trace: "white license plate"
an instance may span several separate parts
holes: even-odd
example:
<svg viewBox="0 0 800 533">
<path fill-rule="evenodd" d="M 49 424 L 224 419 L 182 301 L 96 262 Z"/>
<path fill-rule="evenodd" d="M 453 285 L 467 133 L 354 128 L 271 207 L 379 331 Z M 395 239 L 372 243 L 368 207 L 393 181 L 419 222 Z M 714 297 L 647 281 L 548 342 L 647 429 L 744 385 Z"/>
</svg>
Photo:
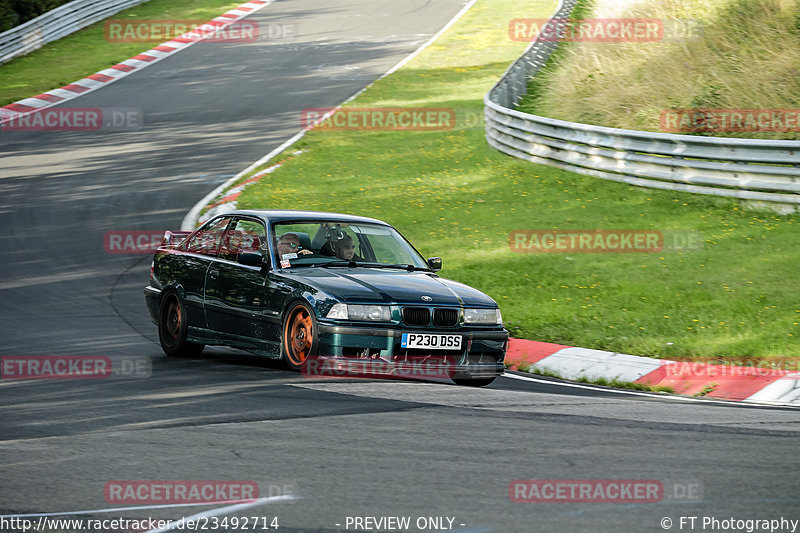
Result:
<svg viewBox="0 0 800 533">
<path fill-rule="evenodd" d="M 401 339 L 401 348 L 418 348 L 438 350 L 461 350 L 462 336 L 458 335 L 439 334 L 403 333 Z"/>
</svg>

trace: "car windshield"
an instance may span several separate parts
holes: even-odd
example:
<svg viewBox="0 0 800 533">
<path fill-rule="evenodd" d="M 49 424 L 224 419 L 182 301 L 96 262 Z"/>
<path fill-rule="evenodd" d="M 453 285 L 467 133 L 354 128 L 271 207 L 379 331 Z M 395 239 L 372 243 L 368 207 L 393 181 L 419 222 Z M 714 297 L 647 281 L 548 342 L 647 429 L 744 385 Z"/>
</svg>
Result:
<svg viewBox="0 0 800 533">
<path fill-rule="evenodd" d="M 274 229 L 275 240 L 274 249 L 277 259 L 282 267 L 317 266 L 346 267 L 353 264 L 383 268 L 397 267 L 401 268 L 428 269 L 428 265 L 415 249 L 393 228 L 377 224 L 345 222 L 332 220 L 323 222 L 296 222 L 275 224 Z"/>
</svg>

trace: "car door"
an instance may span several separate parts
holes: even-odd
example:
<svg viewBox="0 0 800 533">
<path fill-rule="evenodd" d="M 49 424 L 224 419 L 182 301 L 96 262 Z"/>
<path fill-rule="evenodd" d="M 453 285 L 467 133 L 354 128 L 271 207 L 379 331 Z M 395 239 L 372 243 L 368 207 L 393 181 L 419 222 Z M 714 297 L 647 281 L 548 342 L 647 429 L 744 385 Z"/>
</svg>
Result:
<svg viewBox="0 0 800 533">
<path fill-rule="evenodd" d="M 209 328 L 218 332 L 239 345 L 260 348 L 264 341 L 265 271 L 260 268 L 238 263 L 237 256 L 240 251 L 256 251 L 264 254 L 262 245 L 266 240 L 264 223 L 256 219 L 237 217 L 232 222 L 222 240 L 218 255 L 209 268 L 206 276 L 204 301 Z"/>
<path fill-rule="evenodd" d="M 284 225 L 273 225 L 269 237 L 267 256 L 272 266 L 266 278 L 266 285 L 265 322 L 272 325 L 264 331 L 264 338 L 276 353 L 280 353 L 281 331 L 283 314 L 287 302 L 291 299 L 292 295 L 298 295 L 305 289 L 304 284 L 296 278 L 297 274 L 290 269 L 286 269 L 281 266 L 281 257 L 279 257 L 277 244 L 281 235 L 287 232 L 291 232 L 300 236 L 301 242 L 308 240 L 311 244 L 310 235 L 318 233 L 320 229 L 318 224 L 307 224 L 303 223 L 295 224 Z M 304 245 L 310 248 L 315 248 L 320 245 Z"/>
<path fill-rule="evenodd" d="M 206 276 L 208 268 L 216 256 L 222 236 L 232 217 L 223 217 L 214 220 L 190 236 L 182 247 L 184 253 L 172 256 L 175 261 L 180 261 L 180 275 L 176 276 L 183 290 L 183 297 L 185 302 L 187 317 L 187 326 L 197 328 L 207 328 L 207 321 L 204 308 L 204 291 Z"/>
</svg>

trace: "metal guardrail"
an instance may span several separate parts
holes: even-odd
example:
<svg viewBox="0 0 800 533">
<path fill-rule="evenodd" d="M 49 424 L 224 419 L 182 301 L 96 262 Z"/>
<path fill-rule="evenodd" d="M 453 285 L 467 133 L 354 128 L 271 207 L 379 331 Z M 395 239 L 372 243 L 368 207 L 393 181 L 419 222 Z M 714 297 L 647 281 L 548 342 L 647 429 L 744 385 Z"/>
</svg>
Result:
<svg viewBox="0 0 800 533">
<path fill-rule="evenodd" d="M 124 9 L 141 3 L 146 0 L 75 0 L 52 10 L 34 19 L 0 34 L 0 65 L 14 58 L 28 53 L 42 46 L 83 28 L 93 23 L 104 19 Z"/>
<path fill-rule="evenodd" d="M 576 123 L 523 113 L 513 109 L 527 90 L 527 81 L 542 68 L 558 43 L 536 40 L 508 69 L 484 98 L 484 112 L 487 142 L 493 147 L 509 155 L 536 163 L 549 165 L 582 174 L 639 186 L 739 198 L 749 200 L 792 205 L 795 209 L 800 203 L 800 141 L 790 141 L 709 137 L 636 131 Z M 567 18 L 576 0 L 565 0 L 552 18 Z"/>
</svg>

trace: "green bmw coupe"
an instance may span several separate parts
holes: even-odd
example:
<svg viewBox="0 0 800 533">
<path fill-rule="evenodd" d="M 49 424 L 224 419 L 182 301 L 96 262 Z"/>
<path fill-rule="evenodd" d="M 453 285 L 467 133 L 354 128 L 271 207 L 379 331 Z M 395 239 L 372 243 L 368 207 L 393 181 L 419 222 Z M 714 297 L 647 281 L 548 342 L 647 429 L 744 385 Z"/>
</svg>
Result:
<svg viewBox="0 0 800 533">
<path fill-rule="evenodd" d="M 225 345 L 284 361 L 289 368 L 317 377 L 376 376 L 447 379 L 461 385 L 486 386 L 503 372 L 508 339 L 496 301 L 474 288 L 437 276 L 443 262 L 437 257 L 426 259 L 391 225 L 375 219 L 332 213 L 276 210 L 240 210 L 213 217 L 194 232 L 167 232 L 152 261 L 150 283 L 145 289 L 146 302 L 165 354 L 173 356 L 199 354 L 205 345 Z"/>
</svg>

